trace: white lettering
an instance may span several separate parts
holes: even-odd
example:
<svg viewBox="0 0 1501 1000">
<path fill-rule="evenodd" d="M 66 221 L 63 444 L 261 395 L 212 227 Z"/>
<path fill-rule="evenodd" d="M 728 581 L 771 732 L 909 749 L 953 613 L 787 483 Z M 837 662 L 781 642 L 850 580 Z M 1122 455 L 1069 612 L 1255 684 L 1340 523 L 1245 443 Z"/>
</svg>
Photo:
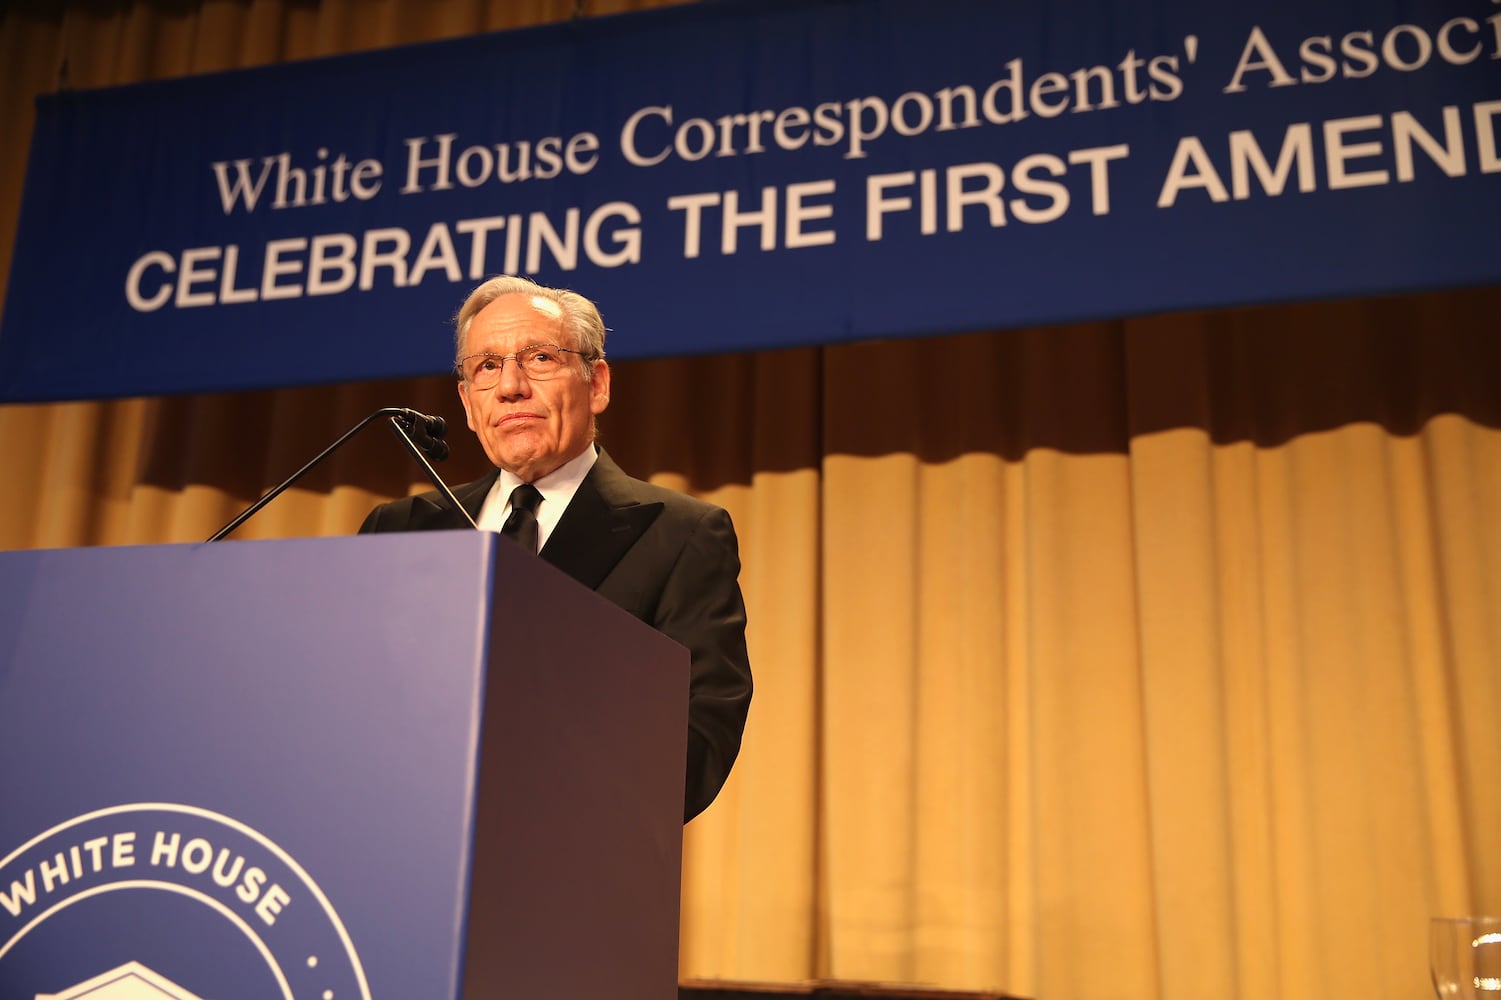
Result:
<svg viewBox="0 0 1501 1000">
<path fill-rule="evenodd" d="M 221 848 L 216 859 L 212 874 L 213 879 L 220 887 L 229 888 L 237 881 L 245 860 L 242 855 L 235 855 L 233 867 L 226 870 L 225 863 L 231 854 L 227 848 Z"/>
<path fill-rule="evenodd" d="M 254 301 L 258 298 L 257 288 L 235 288 L 235 280 L 238 268 L 239 249 L 237 245 L 232 244 L 224 247 L 224 263 L 218 301 L 223 304 L 233 304 Z"/>
<path fill-rule="evenodd" d="M 299 274 L 303 268 L 302 262 L 296 259 L 284 260 L 283 253 L 299 253 L 306 249 L 308 241 L 301 237 L 271 241 L 266 245 L 261 287 L 261 297 L 266 300 L 296 298 L 302 296 L 302 286 L 298 284 L 278 284 L 278 279 L 284 275 L 289 276 Z"/>
<path fill-rule="evenodd" d="M 409 285 L 418 285 L 429 270 L 441 269 L 450 283 L 463 280 L 463 275 L 447 225 L 439 222 L 431 226 L 409 276 Z"/>
<path fill-rule="evenodd" d="M 632 205 L 625 202 L 609 202 L 591 213 L 584 229 L 584 244 L 587 257 L 596 266 L 610 268 L 629 263 L 639 263 L 641 251 L 641 233 L 638 227 L 641 221 L 640 212 Z M 605 221 L 616 217 L 623 219 L 631 228 L 622 227 L 614 229 L 610 235 L 620 248 L 613 252 L 606 252 L 600 244 L 600 233 Z"/>
<path fill-rule="evenodd" d="M 231 183 L 227 175 L 228 162 L 216 162 L 211 165 L 215 175 L 224 214 L 231 214 L 237 202 L 243 201 L 247 213 L 253 211 L 259 199 L 275 157 L 263 157 L 260 175 L 252 182 L 250 178 L 249 159 L 234 160 L 235 178 Z"/>
<path fill-rule="evenodd" d="M 449 179 L 450 158 L 452 143 L 458 134 L 447 133 L 435 137 L 438 144 L 438 151 L 435 157 L 422 159 L 422 150 L 428 140 L 424 137 L 407 139 L 408 155 L 407 181 L 401 190 L 402 194 L 418 193 L 425 189 L 420 179 L 421 171 L 434 168 L 436 175 L 430 190 L 444 190 L 452 188 L 452 183 Z"/>
<path fill-rule="evenodd" d="M 0 890 L 0 905 L 13 917 L 18 917 L 25 906 L 33 905 L 36 901 L 35 878 L 35 871 L 27 869 L 24 882 L 12 881 L 9 894 Z"/>
<path fill-rule="evenodd" d="M 406 230 L 398 228 L 382 228 L 364 232 L 360 267 L 359 288 L 363 291 L 369 291 L 374 287 L 377 268 L 388 267 L 392 274 L 391 284 L 398 288 L 407 286 L 406 257 L 410 249 L 410 237 Z M 387 248 L 382 248 L 383 243 L 388 244 Z"/>
<path fill-rule="evenodd" d="M 39 863 L 38 869 L 42 879 L 44 893 L 51 893 L 56 885 L 65 885 L 70 881 L 70 877 L 65 856 L 62 852 L 58 852 L 53 859 L 54 863 L 44 860 Z"/>
<path fill-rule="evenodd" d="M 488 234 L 502 229 L 506 223 L 505 217 L 486 217 L 476 219 L 462 220 L 454 226 L 455 230 L 461 234 L 472 236 L 468 276 L 470 280 L 476 280 L 489 272 L 485 265 Z"/>
<path fill-rule="evenodd" d="M 1465 175 L 1465 162 L 1460 113 L 1456 105 L 1443 108 L 1444 128 L 1444 141 L 1442 145 L 1406 111 L 1393 113 L 1392 126 L 1397 179 L 1401 182 L 1413 181 L 1415 174 L 1414 167 L 1413 144 L 1420 146 L 1432 161 L 1450 178 Z"/>
<path fill-rule="evenodd" d="M 1068 170 L 1067 164 L 1059 157 L 1046 154 L 1034 154 L 1017 162 L 1012 170 L 1013 189 L 1023 194 L 1043 196 L 1051 200 L 1045 207 L 1035 207 L 1024 198 L 1014 198 L 1009 203 L 1012 214 L 1018 221 L 1031 224 L 1039 224 L 1053 221 L 1065 214 L 1071 202 L 1069 190 L 1063 183 L 1034 177 L 1034 170 L 1042 169 L 1054 177 L 1063 176 Z"/>
<path fill-rule="evenodd" d="M 720 197 L 718 193 L 708 192 L 699 194 L 674 196 L 667 201 L 668 208 L 673 211 L 681 210 L 686 212 L 684 227 L 684 259 L 694 259 L 700 256 L 702 225 L 702 209 L 720 204 Z"/>
<path fill-rule="evenodd" d="M 600 147 L 600 141 L 594 133 L 583 132 L 574 135 L 569 139 L 564 151 L 564 161 L 569 172 L 578 175 L 588 174 L 598 162 L 597 152 Z"/>
<path fill-rule="evenodd" d="M 1349 133 L 1379 128 L 1383 122 L 1379 114 L 1326 121 L 1323 126 L 1329 188 L 1333 190 L 1387 184 L 1390 174 L 1385 170 L 1373 170 L 1353 173 L 1346 170 L 1347 161 L 1354 159 L 1376 156 L 1382 152 L 1381 142 L 1346 144 L 1345 138 Z"/>
<path fill-rule="evenodd" d="M 277 917 L 286 905 L 290 903 L 290 898 L 279 884 L 273 884 L 267 890 L 255 907 L 255 912 L 267 926 L 273 926 Z"/>
<path fill-rule="evenodd" d="M 128 831 L 115 834 L 112 841 L 112 866 L 117 867 L 126 867 L 135 865 L 134 851 L 135 831 Z"/>
<path fill-rule="evenodd" d="M 1180 191 L 1195 188 L 1204 188 L 1215 203 L 1229 200 L 1229 195 L 1198 137 L 1189 136 L 1180 140 L 1167 176 L 1157 202 L 1159 208 L 1171 207 L 1175 202 Z M 1193 172 L 1188 172 L 1191 165 Z"/>
<path fill-rule="evenodd" d="M 1233 196 L 1237 200 L 1246 200 L 1250 195 L 1250 173 L 1254 172 L 1267 195 L 1276 196 L 1282 193 L 1295 163 L 1298 171 L 1298 191 L 1306 193 L 1314 190 L 1316 184 L 1311 129 L 1309 123 L 1297 123 L 1287 129 L 1275 169 L 1271 167 L 1252 133 L 1248 130 L 1232 132 L 1229 139 Z"/>
<path fill-rule="evenodd" d="M 1271 74 L 1271 88 L 1292 85 L 1297 82 L 1285 69 L 1265 35 L 1259 26 L 1254 26 L 1243 50 L 1230 83 L 1223 89 L 1224 93 L 1242 92 L 1247 89 L 1241 79 L 1250 70 L 1264 70 Z"/>
<path fill-rule="evenodd" d="M 1004 187 L 1004 172 L 995 163 L 980 162 L 950 167 L 946 173 L 947 232 L 960 232 L 963 228 L 963 210 L 966 205 L 977 205 L 987 209 L 989 222 L 992 228 L 1003 226 L 1005 222 L 1004 204 L 1000 194 Z M 965 189 L 964 182 L 972 177 L 984 181 L 980 188 Z"/>
<path fill-rule="evenodd" d="M 152 251 L 137 259 L 128 271 L 125 289 L 128 304 L 138 312 L 150 312 L 161 308 L 172 297 L 172 284 L 163 283 L 151 297 L 144 297 L 141 292 L 141 281 L 146 269 L 153 266 L 160 267 L 169 275 L 176 271 L 176 261 L 168 254 L 161 251 Z"/>
<path fill-rule="evenodd" d="M 1108 164 L 1112 161 L 1126 158 L 1129 154 L 1129 146 L 1124 143 L 1111 146 L 1070 151 L 1068 159 L 1071 166 L 1086 163 L 1090 165 L 1091 199 L 1091 211 L 1094 216 L 1108 215 L 1110 207 L 1108 176 Z"/>
<path fill-rule="evenodd" d="M 259 898 L 261 887 L 267 879 L 267 875 L 261 868 L 252 866 L 246 872 L 241 884 L 236 890 L 237 896 L 247 904 L 253 903 Z"/>
<path fill-rule="evenodd" d="M 889 116 L 885 103 L 879 99 L 873 97 L 857 99 L 846 102 L 845 106 L 850 122 L 850 143 L 848 151 L 844 155 L 845 159 L 864 158 L 867 154 L 862 148 L 862 143 L 879 138 L 887 128 Z M 864 114 L 867 110 L 871 112 L 872 121 L 868 128 L 864 124 Z"/>
<path fill-rule="evenodd" d="M 208 841 L 202 838 L 192 838 L 183 848 L 181 859 L 182 868 L 191 874 L 200 874 L 206 871 L 212 860 L 213 850 Z"/>
<path fill-rule="evenodd" d="M 664 145 L 659 153 L 649 156 L 643 156 L 638 152 L 636 144 L 636 132 L 642 121 L 649 117 L 661 118 L 665 125 L 671 126 L 673 121 L 671 106 L 655 106 L 641 109 L 632 114 L 623 127 L 621 135 L 621 148 L 628 162 L 634 165 L 644 167 L 652 166 L 665 160 L 669 154 L 669 146 Z"/>
<path fill-rule="evenodd" d="M 804 198 L 833 195 L 835 191 L 835 180 L 828 180 L 792 184 L 788 186 L 785 213 L 786 245 L 789 249 L 813 246 L 835 244 L 836 233 L 833 229 L 806 231 L 803 224 L 812 221 L 832 218 L 835 209 L 832 204 L 805 204 Z"/>
<path fill-rule="evenodd" d="M 569 208 L 565 215 L 564 235 L 560 237 L 548 218 L 541 212 L 531 213 L 528 222 L 527 272 L 535 273 L 541 269 L 541 249 L 544 241 L 558 266 L 565 271 L 577 268 L 577 252 L 580 214 L 578 208 Z"/>
<path fill-rule="evenodd" d="M 743 212 L 739 211 L 739 192 L 729 191 L 724 194 L 723 220 L 721 230 L 721 253 L 728 256 L 737 253 L 738 231 L 743 227 L 760 226 L 760 249 L 765 252 L 776 248 L 777 189 L 773 186 L 762 188 L 760 208 Z"/>
<path fill-rule="evenodd" d="M 312 239 L 308 263 L 306 293 L 310 296 L 342 293 L 352 287 L 357 277 L 357 270 L 353 260 L 357 250 L 357 242 L 351 234 L 337 233 L 316 236 Z M 331 270 L 336 270 L 339 276 L 331 281 L 324 276 Z"/>
<path fill-rule="evenodd" d="M 1501 171 L 1501 157 L 1498 157 L 1495 127 L 1495 119 L 1501 112 L 1501 101 L 1480 102 L 1474 106 L 1474 116 L 1477 134 L 1478 162 L 1481 173 L 1492 173 Z"/>
<path fill-rule="evenodd" d="M 909 211 L 912 207 L 912 198 L 905 196 L 887 197 L 886 193 L 889 188 L 909 186 L 916 181 L 915 172 L 906 171 L 891 174 L 873 175 L 867 178 L 867 202 L 866 241 L 879 241 L 883 235 L 883 220 L 885 215 L 895 211 Z"/>
<path fill-rule="evenodd" d="M 204 247 L 190 249 L 183 252 L 180 262 L 180 271 L 175 302 L 176 308 L 185 308 L 212 305 L 216 299 L 213 291 L 197 292 L 191 291 L 193 285 L 202 282 L 213 282 L 217 277 L 217 272 L 212 269 L 200 269 L 199 264 L 217 260 L 221 254 L 220 247 Z"/>
</svg>

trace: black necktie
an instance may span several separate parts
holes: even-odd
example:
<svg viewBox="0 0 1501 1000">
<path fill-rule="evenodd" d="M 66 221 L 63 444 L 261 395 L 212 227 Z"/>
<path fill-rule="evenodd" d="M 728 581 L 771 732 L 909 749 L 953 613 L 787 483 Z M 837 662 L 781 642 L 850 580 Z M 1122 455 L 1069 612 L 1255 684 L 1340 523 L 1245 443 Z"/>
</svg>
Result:
<svg viewBox="0 0 1501 1000">
<path fill-rule="evenodd" d="M 538 552 L 539 528 L 536 511 L 543 498 L 540 492 L 532 485 L 524 483 L 515 488 L 510 497 L 511 511 L 501 530 L 501 534 L 511 538 L 530 552 L 534 553 Z"/>
</svg>

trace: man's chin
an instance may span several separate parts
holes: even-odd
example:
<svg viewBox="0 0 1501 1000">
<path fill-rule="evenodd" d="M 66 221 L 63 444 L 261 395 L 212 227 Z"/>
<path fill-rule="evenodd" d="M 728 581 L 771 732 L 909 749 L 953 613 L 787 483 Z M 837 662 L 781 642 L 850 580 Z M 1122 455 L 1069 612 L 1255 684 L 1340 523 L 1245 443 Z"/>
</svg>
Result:
<svg viewBox="0 0 1501 1000">
<path fill-rule="evenodd" d="M 500 434 L 492 441 L 492 447 L 486 450 L 494 464 L 503 469 L 520 474 L 518 470 L 547 462 L 550 451 L 535 433 L 514 433 Z"/>
<path fill-rule="evenodd" d="M 495 463 L 498 467 L 515 475 L 525 482 L 533 482 L 558 468 L 563 463 L 550 455 L 539 455 L 517 456 L 513 454 L 502 457 L 501 461 Z"/>
</svg>

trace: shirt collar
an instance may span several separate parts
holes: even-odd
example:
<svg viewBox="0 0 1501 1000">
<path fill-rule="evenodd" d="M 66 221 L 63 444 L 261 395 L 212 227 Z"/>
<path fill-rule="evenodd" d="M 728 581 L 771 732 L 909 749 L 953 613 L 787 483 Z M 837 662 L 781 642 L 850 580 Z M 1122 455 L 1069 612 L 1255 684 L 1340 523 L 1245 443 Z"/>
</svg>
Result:
<svg viewBox="0 0 1501 1000">
<path fill-rule="evenodd" d="M 539 534 L 539 549 L 544 546 L 575 494 L 597 459 L 597 449 L 592 443 L 577 456 L 531 484 L 542 494 L 543 500 L 537 511 Z M 501 470 L 482 505 L 477 524 L 483 530 L 499 531 L 510 512 L 510 495 L 522 480 L 509 471 Z"/>
<path fill-rule="evenodd" d="M 562 501 L 561 506 L 566 506 L 566 501 L 570 499 L 597 460 L 597 451 L 592 442 L 580 454 L 531 484 L 543 495 L 544 501 Z M 511 492 L 524 481 L 508 470 L 501 470 L 497 488 L 502 496 L 508 499 Z"/>
</svg>

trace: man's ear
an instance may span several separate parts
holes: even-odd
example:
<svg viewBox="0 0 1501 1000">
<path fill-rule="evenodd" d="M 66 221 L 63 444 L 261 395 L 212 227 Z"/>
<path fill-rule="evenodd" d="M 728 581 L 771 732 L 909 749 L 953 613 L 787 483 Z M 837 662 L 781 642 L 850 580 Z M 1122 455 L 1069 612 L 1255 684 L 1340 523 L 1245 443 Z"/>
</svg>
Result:
<svg viewBox="0 0 1501 1000">
<path fill-rule="evenodd" d="M 591 395 L 590 400 L 591 413 L 597 415 L 603 412 L 609 404 L 610 392 L 610 370 L 608 364 L 602 360 L 598 360 L 593 363 L 593 377 L 590 384 Z"/>
<path fill-rule="evenodd" d="M 466 384 L 462 379 L 457 382 L 457 390 L 466 413 L 466 421 L 467 425 L 471 431 L 478 433 L 479 429 L 476 426 L 475 418 L 470 406 L 470 402 L 467 396 L 467 389 Z"/>
</svg>

